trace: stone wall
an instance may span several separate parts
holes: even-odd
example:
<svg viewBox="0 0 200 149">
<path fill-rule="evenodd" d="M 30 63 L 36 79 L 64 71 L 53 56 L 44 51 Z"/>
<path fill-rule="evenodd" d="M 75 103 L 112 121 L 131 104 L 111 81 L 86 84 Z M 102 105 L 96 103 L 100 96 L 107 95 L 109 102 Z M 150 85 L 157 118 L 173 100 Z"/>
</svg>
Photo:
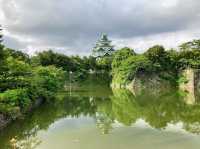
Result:
<svg viewBox="0 0 200 149">
<path fill-rule="evenodd" d="M 151 74 L 139 73 L 141 74 L 137 74 L 133 80 L 128 84 L 115 84 L 113 83 L 111 87 L 116 89 L 125 88 L 130 90 L 134 95 L 141 94 L 143 92 L 148 92 L 155 95 L 160 93 L 161 92 L 168 90 L 174 89 L 177 87 L 173 85 L 172 84 L 169 80 L 162 79 L 160 76 L 162 74 Z"/>
<path fill-rule="evenodd" d="M 162 79 L 161 75 L 165 74 L 169 75 L 169 73 L 165 72 L 163 72 L 159 74 L 139 74 L 135 76 L 131 83 L 127 84 L 112 84 L 112 88 L 117 88 L 115 89 L 124 88 L 128 89 L 135 95 L 140 94 L 143 92 L 148 92 L 154 95 L 164 92 L 169 91 L 180 91 L 180 93 L 182 93 L 184 99 L 187 104 L 194 104 L 200 101 L 200 70 L 189 68 L 188 68 L 180 72 L 179 73 L 179 80 L 174 80 L 174 84 L 170 81 L 166 79 Z"/>
<path fill-rule="evenodd" d="M 200 70 L 188 68 L 189 69 L 186 69 L 181 72 L 180 73 L 180 78 L 183 78 L 180 80 L 179 87 L 180 91 L 182 91 L 183 92 L 185 97 L 184 98 L 185 102 L 188 104 L 194 104 L 198 102 L 200 97 Z"/>
</svg>

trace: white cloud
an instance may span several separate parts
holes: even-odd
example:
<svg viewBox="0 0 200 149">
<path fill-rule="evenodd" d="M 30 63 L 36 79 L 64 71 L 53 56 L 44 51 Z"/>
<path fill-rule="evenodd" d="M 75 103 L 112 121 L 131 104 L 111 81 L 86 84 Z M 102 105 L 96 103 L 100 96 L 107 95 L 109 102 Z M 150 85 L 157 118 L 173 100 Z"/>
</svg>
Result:
<svg viewBox="0 0 200 149">
<path fill-rule="evenodd" d="M 174 7 L 177 6 L 177 5 L 179 1 L 180 0 L 165 0 L 163 1 L 162 1 L 161 5 L 166 8 Z"/>
<path fill-rule="evenodd" d="M 187 41 L 189 41 L 193 39 L 200 39 L 200 29 L 194 29 L 196 30 L 180 31 L 174 32 L 162 33 L 146 36 L 137 37 L 133 38 L 123 39 L 114 39 L 114 44 L 119 46 L 116 47 L 119 48 L 126 46 L 130 47 L 136 50 L 136 52 L 140 53 L 155 45 L 162 45 L 166 47 L 168 49 L 173 48 L 177 49 L 178 46 L 183 43 Z"/>
<path fill-rule="evenodd" d="M 43 49 L 51 48 L 67 50 L 59 50 L 67 54 L 72 53 L 76 54 L 78 53 L 85 54 L 89 53 L 93 45 L 99 36 L 100 33 L 105 32 L 119 45 L 117 47 L 124 45 L 133 47 L 139 50 L 144 49 L 154 44 L 162 44 L 168 47 L 173 47 L 181 42 L 194 39 L 192 38 L 199 38 L 199 29 L 200 23 L 199 19 L 200 9 L 200 0 L 156 0 L 152 1 L 146 0 L 75 0 L 64 0 L 60 1 L 48 0 L 37 1 L 27 0 L 0 0 L 0 20 L 6 31 L 5 44 L 9 47 L 23 49 L 29 53 Z"/>
</svg>

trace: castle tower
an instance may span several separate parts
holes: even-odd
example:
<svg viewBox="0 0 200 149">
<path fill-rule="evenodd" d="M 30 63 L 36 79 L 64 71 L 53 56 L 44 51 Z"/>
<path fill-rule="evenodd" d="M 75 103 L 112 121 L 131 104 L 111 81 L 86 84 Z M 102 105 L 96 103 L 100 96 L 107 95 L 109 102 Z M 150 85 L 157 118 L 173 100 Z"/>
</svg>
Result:
<svg viewBox="0 0 200 149">
<path fill-rule="evenodd" d="M 92 55 L 95 57 L 99 57 L 108 56 L 112 54 L 114 50 L 112 45 L 111 44 L 112 41 L 109 40 L 106 34 L 102 34 L 101 38 L 97 41 L 95 46 L 92 51 Z"/>
</svg>

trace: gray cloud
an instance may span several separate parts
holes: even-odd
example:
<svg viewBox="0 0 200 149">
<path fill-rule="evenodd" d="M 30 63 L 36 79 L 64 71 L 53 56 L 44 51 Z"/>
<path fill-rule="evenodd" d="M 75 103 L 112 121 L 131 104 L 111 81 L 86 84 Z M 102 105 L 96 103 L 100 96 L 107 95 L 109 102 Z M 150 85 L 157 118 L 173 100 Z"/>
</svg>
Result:
<svg viewBox="0 0 200 149">
<path fill-rule="evenodd" d="M 155 0 L 153 1 L 145 0 L 67 0 L 58 1 L 52 0 L 43 0 L 39 1 L 25 0 L 1 0 L 0 4 L 1 10 L 4 16 L 2 23 L 7 32 L 7 40 L 6 45 L 15 48 L 25 49 L 32 46 L 29 50 L 37 49 L 48 48 L 62 49 L 66 48 L 66 53 L 84 54 L 89 52 L 100 33 L 105 32 L 109 34 L 112 39 L 121 40 L 126 41 L 121 44 L 127 44 L 133 46 L 132 44 L 140 38 L 140 42 L 150 36 L 152 41 L 158 40 L 158 35 L 167 35 L 170 39 L 170 35 L 164 33 L 172 33 L 174 32 L 183 34 L 185 31 L 185 36 L 193 38 L 194 37 L 198 37 L 190 34 L 190 30 L 200 32 L 198 28 L 200 24 L 200 0 Z M 163 44 L 165 44 L 167 40 L 163 40 Z M 172 41 L 172 45 L 177 44 Z M 61 50 L 63 53 L 65 50 Z"/>
</svg>

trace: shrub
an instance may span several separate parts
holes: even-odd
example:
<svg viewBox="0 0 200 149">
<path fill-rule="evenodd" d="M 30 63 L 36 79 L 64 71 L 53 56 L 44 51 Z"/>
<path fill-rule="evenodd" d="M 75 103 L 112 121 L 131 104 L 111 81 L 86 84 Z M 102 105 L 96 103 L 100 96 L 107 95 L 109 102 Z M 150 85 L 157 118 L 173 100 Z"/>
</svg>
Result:
<svg viewBox="0 0 200 149">
<path fill-rule="evenodd" d="M 120 65 L 122 61 L 123 61 L 132 56 L 136 55 L 136 53 L 131 49 L 126 47 L 124 48 L 123 48 L 115 52 L 113 56 L 112 67 L 112 69 L 114 69 Z"/>
<path fill-rule="evenodd" d="M 6 68 L 0 76 L 0 91 L 2 91 L 2 92 L 10 89 L 23 88 L 28 87 L 29 85 L 29 79 L 31 76 L 31 66 L 23 61 L 18 60 L 13 58 L 14 57 L 8 57 L 5 62 L 6 66 L 5 66 Z"/>
<path fill-rule="evenodd" d="M 7 110 L 10 108 L 14 108 L 18 107 L 20 108 L 22 112 L 26 110 L 31 104 L 31 101 L 29 97 L 27 89 L 15 89 L 13 90 L 8 90 L 0 94 L 0 103 L 6 105 L 6 106 L 4 106 L 4 110 Z M 7 109 L 5 107 L 9 108 Z M 0 110 L 2 110 L 1 108 Z"/>
<path fill-rule="evenodd" d="M 120 83 L 126 83 L 131 82 L 137 72 L 141 71 L 145 72 L 149 72 L 154 70 L 152 63 L 143 55 L 134 55 L 136 56 L 132 56 L 120 63 L 122 64 L 118 67 L 112 70 L 113 78 L 113 82 Z"/>
<path fill-rule="evenodd" d="M 32 97 L 32 99 L 42 98 L 47 99 L 53 97 L 56 92 L 63 88 L 65 81 L 65 72 L 61 69 L 55 68 L 57 67 L 52 66 L 44 67 L 40 66 L 35 68 L 34 68 L 33 72 L 33 76 L 31 79 L 31 86 L 30 90 Z"/>
</svg>

